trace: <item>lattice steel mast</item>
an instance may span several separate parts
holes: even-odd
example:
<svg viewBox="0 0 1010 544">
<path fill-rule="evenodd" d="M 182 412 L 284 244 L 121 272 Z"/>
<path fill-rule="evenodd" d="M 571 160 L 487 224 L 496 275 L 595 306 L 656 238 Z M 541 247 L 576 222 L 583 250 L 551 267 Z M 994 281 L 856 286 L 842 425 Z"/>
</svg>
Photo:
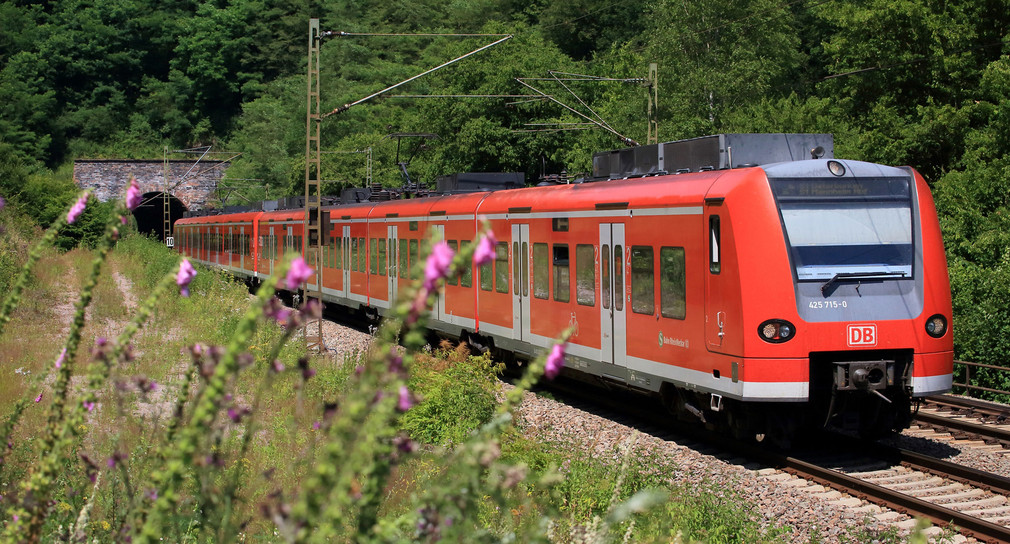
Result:
<svg viewBox="0 0 1010 544">
<path fill-rule="evenodd" d="M 308 49 L 307 90 L 306 144 L 305 159 L 305 182 L 303 236 L 303 254 L 306 261 L 315 271 L 315 283 L 307 283 L 303 291 L 303 301 L 307 304 L 312 297 L 322 304 L 323 267 L 321 258 L 324 227 L 321 208 L 320 99 L 319 68 L 321 37 L 319 19 L 313 18 L 309 20 Z M 306 320 L 303 331 L 307 349 L 323 352 L 322 318 Z"/>
</svg>

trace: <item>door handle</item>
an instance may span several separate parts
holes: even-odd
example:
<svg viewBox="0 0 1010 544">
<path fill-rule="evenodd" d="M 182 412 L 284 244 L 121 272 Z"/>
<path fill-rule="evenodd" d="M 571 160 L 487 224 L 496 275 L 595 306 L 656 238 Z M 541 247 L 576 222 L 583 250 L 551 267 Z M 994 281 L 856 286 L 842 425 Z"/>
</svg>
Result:
<svg viewBox="0 0 1010 544">
<path fill-rule="evenodd" d="M 719 335 L 720 340 L 725 336 L 724 327 L 724 312 L 720 311 L 717 314 L 717 324 L 719 328 L 718 337 Z"/>
</svg>

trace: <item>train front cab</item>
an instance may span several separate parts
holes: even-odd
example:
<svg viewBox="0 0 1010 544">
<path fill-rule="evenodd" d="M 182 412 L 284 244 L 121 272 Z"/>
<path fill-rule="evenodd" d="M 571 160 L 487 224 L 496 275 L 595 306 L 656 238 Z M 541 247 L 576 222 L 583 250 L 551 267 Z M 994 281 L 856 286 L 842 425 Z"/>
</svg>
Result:
<svg viewBox="0 0 1010 544">
<path fill-rule="evenodd" d="M 765 410 L 769 425 L 787 434 L 801 427 L 838 426 L 872 436 L 907 427 L 913 399 L 950 390 L 952 375 L 951 299 L 945 259 L 937 218 L 928 186 L 913 170 L 852 161 L 812 160 L 765 166 L 761 182 L 727 184 L 726 195 L 710 195 L 706 208 L 725 207 L 732 218 L 734 263 L 724 265 L 722 273 L 734 268 L 739 269 L 742 324 L 739 350 L 722 350 L 731 355 L 739 355 L 745 400 L 769 403 Z M 713 307 L 706 327 L 715 324 L 716 333 L 731 330 L 732 309 L 722 318 Z M 718 302 L 713 288 L 707 294 Z M 723 343 L 733 343 L 727 332 Z"/>
</svg>

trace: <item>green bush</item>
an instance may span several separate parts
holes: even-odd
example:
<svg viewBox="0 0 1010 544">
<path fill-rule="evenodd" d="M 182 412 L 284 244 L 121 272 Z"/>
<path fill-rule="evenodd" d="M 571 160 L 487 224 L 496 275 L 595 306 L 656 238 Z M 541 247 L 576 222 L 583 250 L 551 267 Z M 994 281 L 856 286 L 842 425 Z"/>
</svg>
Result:
<svg viewBox="0 0 1010 544">
<path fill-rule="evenodd" d="M 403 416 L 403 429 L 414 439 L 426 444 L 441 445 L 460 444 L 477 429 L 489 421 L 497 405 L 495 394 L 497 383 L 496 375 L 501 371 L 501 366 L 494 363 L 487 354 L 476 356 L 470 354 L 464 344 L 453 349 L 444 346 L 430 355 L 423 354 L 416 357 L 409 385 L 420 399 L 417 405 Z"/>
</svg>

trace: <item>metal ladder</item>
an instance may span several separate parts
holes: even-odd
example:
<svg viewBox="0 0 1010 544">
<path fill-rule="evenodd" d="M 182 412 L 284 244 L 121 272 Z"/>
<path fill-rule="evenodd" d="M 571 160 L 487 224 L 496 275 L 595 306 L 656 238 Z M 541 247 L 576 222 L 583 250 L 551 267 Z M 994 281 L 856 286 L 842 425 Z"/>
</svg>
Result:
<svg viewBox="0 0 1010 544">
<path fill-rule="evenodd" d="M 323 264 L 322 258 L 323 227 L 321 207 L 320 103 L 319 64 L 321 41 L 319 19 L 313 18 L 309 22 L 308 49 L 306 139 L 305 172 L 305 190 L 303 234 L 304 245 L 303 250 L 304 259 L 316 272 L 314 284 L 306 284 L 302 298 L 307 304 L 310 298 L 315 298 L 322 304 Z M 322 319 L 310 319 L 305 321 L 304 332 L 307 351 L 324 352 Z"/>
</svg>

